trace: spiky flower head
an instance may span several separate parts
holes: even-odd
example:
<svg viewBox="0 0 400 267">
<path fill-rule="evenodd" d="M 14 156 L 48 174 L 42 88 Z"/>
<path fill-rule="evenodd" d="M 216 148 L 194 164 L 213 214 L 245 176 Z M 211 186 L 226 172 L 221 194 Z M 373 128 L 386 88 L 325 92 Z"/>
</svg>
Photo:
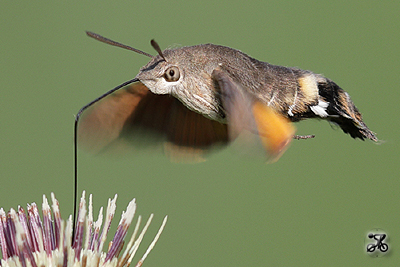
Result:
<svg viewBox="0 0 400 267">
<path fill-rule="evenodd" d="M 77 222 L 73 232 L 72 219 L 71 215 L 66 223 L 61 219 L 59 204 L 52 192 L 51 196 L 53 205 L 51 210 L 45 195 L 43 196 L 42 213 L 43 220 L 40 217 L 37 205 L 33 203 L 27 206 L 27 214 L 22 207 L 18 207 L 18 211 L 11 209 L 7 215 L 1 207 L 0 212 L 0 243 L 2 255 L 1 262 L 1 267 L 70 267 L 95 267 L 99 266 L 112 267 L 124 267 L 130 265 L 148 227 L 153 217 L 153 213 L 139 234 L 141 217 L 139 216 L 133 233 L 123 253 L 124 240 L 135 213 L 136 207 L 135 198 L 130 202 L 125 212 L 123 212 L 116 232 L 107 252 L 103 252 L 103 248 L 106 241 L 110 226 L 115 213 L 117 194 L 113 199 L 109 199 L 104 224 L 103 223 L 103 208 L 100 209 L 98 220 L 94 223 L 92 211 L 92 195 L 89 196 L 88 213 L 86 207 L 85 192 L 83 192 L 80 203 Z M 157 234 L 145 253 L 135 266 L 141 266 L 143 262 L 156 243 L 167 221 L 166 216 Z M 72 240 L 72 233 L 75 234 Z"/>
</svg>

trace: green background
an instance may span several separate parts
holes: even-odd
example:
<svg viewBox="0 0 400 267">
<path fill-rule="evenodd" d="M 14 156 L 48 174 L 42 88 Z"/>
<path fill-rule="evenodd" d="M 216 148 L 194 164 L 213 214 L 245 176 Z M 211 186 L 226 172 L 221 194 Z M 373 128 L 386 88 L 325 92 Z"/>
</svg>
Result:
<svg viewBox="0 0 400 267">
<path fill-rule="evenodd" d="M 6 209 L 34 201 L 41 203 L 42 194 L 55 193 L 61 203 L 61 211 L 65 219 L 72 211 L 73 175 L 73 120 L 79 108 L 104 92 L 136 75 L 140 67 L 149 61 L 147 57 L 97 42 L 85 36 L 84 30 L 90 30 L 155 55 L 148 41 L 154 37 L 162 48 L 175 45 L 192 45 L 211 42 L 239 49 L 258 59 L 279 65 L 294 66 L 323 74 L 341 85 L 350 95 L 363 114 L 366 123 L 384 142 L 378 145 L 353 139 L 322 121 L 307 121 L 296 124 L 299 134 L 316 134 L 315 140 L 295 141 L 277 163 L 267 164 L 238 155 L 231 148 L 212 155 L 207 162 L 199 164 L 172 164 L 162 155 L 143 154 L 133 160 L 98 158 L 80 153 L 80 191 L 84 189 L 94 194 L 95 211 L 115 194 L 119 194 L 117 219 L 131 198 L 137 197 L 138 213 L 146 217 L 154 211 L 155 219 L 139 253 L 143 254 L 166 213 L 170 216 L 165 231 L 144 266 L 370 266 L 374 265 L 393 266 L 400 261 L 399 101 L 400 23 L 400 1 L 164 1 L 132 1 L 128 3 L 43 1 L 39 3 L 2 1 L 0 11 L 0 84 L 1 88 L 0 105 L 0 168 L 1 172 L 0 205 Z M 364 240 L 369 230 L 378 227 L 386 231 L 390 238 L 391 253 L 382 258 L 372 258 L 364 253 Z"/>
</svg>

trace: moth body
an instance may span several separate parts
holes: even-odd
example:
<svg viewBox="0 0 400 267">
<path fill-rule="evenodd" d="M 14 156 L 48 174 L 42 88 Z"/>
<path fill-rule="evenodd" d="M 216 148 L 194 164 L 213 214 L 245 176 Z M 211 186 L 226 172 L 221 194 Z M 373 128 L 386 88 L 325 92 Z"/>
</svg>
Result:
<svg viewBox="0 0 400 267">
<path fill-rule="evenodd" d="M 93 105 L 81 122 L 80 138 L 96 151 L 104 150 L 121 140 L 135 141 L 144 133 L 158 136 L 155 140 L 161 140 L 165 152 L 172 158 L 185 158 L 189 155 L 201 155 L 215 145 L 224 145 L 237 139 L 258 140 L 273 159 L 278 158 L 290 142 L 294 135 L 294 128 L 290 123 L 309 118 L 318 118 L 327 120 L 338 125 L 353 138 L 367 139 L 378 141 L 375 135 L 364 123 L 360 113 L 351 100 L 349 95 L 335 83 L 324 76 L 305 70 L 274 65 L 253 58 L 238 50 L 218 45 L 208 44 L 161 50 L 153 40 L 152 44 L 158 53 L 155 57 L 131 47 L 127 48 L 153 58 L 140 69 L 131 86 L 117 92 Z M 126 48 L 126 46 L 89 32 L 89 36 L 110 44 Z"/>
<path fill-rule="evenodd" d="M 322 119 L 326 119 L 339 125 L 347 133 L 356 138 L 377 140 L 373 133 L 369 131 L 363 122 L 360 114 L 347 93 L 332 81 L 322 76 L 309 71 L 293 68 L 274 65 L 254 59 L 240 51 L 227 47 L 210 44 L 205 44 L 162 51 L 166 61 L 158 55 L 142 68 L 136 77 L 151 91 L 156 94 L 170 94 L 175 97 L 191 110 L 201 114 L 210 119 L 226 123 L 226 111 L 222 105 L 220 88 L 213 75 L 214 70 L 221 69 L 251 97 L 265 104 L 294 122 L 304 119 L 317 117 Z M 164 79 L 164 73 L 172 66 L 178 67 L 180 74 L 180 79 L 174 82 L 169 82 Z"/>
</svg>

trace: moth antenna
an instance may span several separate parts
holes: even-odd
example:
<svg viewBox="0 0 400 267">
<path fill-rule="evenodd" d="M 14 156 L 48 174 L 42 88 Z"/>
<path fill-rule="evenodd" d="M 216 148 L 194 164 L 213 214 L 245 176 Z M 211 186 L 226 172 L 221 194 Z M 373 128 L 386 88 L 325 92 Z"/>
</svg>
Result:
<svg viewBox="0 0 400 267">
<path fill-rule="evenodd" d="M 125 82 L 110 90 L 99 97 L 90 102 L 81 108 L 78 112 L 75 117 L 74 132 L 74 199 L 73 226 L 72 241 L 72 245 L 74 244 L 75 236 L 75 232 L 77 216 L 78 194 L 78 123 L 81 116 L 84 111 L 91 106 L 102 99 L 116 91 L 132 83 L 140 81 L 139 79 L 135 78 Z"/>
<path fill-rule="evenodd" d="M 153 39 L 151 41 L 152 48 L 153 47 L 164 60 L 165 61 L 167 62 L 163 54 L 161 49 L 160 48 L 160 47 L 157 42 Z"/>
<path fill-rule="evenodd" d="M 137 53 L 147 56 L 152 58 L 153 56 L 152 55 L 135 48 L 128 46 L 112 40 L 104 37 L 98 34 L 89 31 L 85 31 L 88 36 L 104 43 L 119 47 L 136 52 Z"/>
</svg>

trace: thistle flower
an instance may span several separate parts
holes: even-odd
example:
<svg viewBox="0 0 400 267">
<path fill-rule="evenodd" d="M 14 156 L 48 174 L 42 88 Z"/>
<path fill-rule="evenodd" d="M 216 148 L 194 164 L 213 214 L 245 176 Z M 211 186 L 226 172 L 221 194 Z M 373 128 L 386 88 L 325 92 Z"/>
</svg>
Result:
<svg viewBox="0 0 400 267">
<path fill-rule="evenodd" d="M 117 194 L 112 200 L 109 198 L 104 226 L 101 227 L 103 219 L 102 208 L 100 210 L 98 220 L 94 223 L 92 211 L 92 195 L 89 196 L 88 214 L 86 208 L 85 192 L 83 192 L 78 213 L 78 219 L 75 226 L 74 237 L 72 241 L 72 215 L 66 223 L 61 219 L 59 204 L 53 193 L 51 194 L 52 202 L 52 213 L 45 195 L 42 206 L 43 219 L 40 218 L 38 208 L 36 204 L 27 205 L 27 215 L 22 207 L 18 207 L 18 211 L 11 209 L 7 215 L 1 207 L 0 212 L 0 242 L 2 255 L 1 262 L 1 267 L 70 267 L 95 267 L 99 266 L 112 267 L 122 267 L 129 266 L 153 217 L 152 213 L 139 235 L 138 235 L 141 218 L 139 215 L 133 234 L 122 254 L 121 253 L 124 244 L 124 240 L 135 213 L 136 207 L 135 198 L 130 202 L 125 212 L 123 212 L 116 232 L 113 239 L 108 248 L 108 252 L 102 252 L 115 211 Z M 143 262 L 156 243 L 167 221 L 166 216 L 157 234 L 145 253 L 135 266 L 140 267 Z"/>
</svg>

